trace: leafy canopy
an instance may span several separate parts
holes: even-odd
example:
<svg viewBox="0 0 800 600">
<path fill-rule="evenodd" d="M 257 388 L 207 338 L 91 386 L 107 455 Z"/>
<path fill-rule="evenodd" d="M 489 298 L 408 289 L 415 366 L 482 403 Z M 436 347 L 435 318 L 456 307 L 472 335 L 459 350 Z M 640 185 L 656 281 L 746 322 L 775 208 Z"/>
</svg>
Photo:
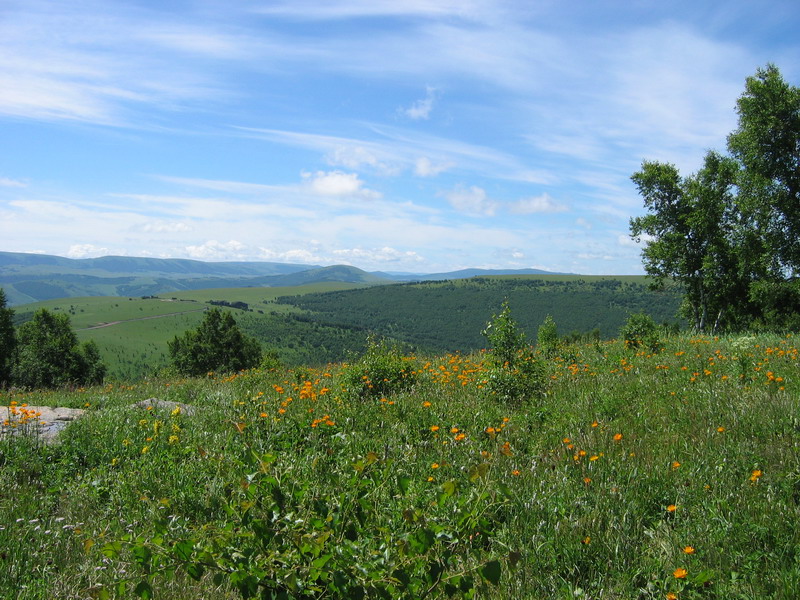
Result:
<svg viewBox="0 0 800 600">
<path fill-rule="evenodd" d="M 229 312 L 214 308 L 206 312 L 203 322 L 195 329 L 187 331 L 183 336 L 176 336 L 168 345 L 171 362 L 179 373 L 190 376 L 198 376 L 213 372 L 229 373 L 256 367 L 261 359 L 261 348 L 257 340 L 243 334 L 238 327 L 236 321 Z"/>
</svg>

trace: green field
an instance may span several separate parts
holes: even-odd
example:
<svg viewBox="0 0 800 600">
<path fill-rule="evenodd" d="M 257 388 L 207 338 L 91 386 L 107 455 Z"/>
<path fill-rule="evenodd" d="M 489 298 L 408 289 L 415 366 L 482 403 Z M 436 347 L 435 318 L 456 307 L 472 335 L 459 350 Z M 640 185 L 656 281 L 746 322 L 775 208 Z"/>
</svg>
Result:
<svg viewBox="0 0 800 600">
<path fill-rule="evenodd" d="M 63 431 L 60 445 L 44 446 L 34 434 L 0 437 L 0 597 L 34 600 L 57 598 L 143 598 L 227 600 L 248 596 L 286 598 L 466 598 L 619 599 L 800 598 L 800 355 L 796 338 L 771 336 L 727 338 L 677 336 L 664 339 L 658 354 L 627 349 L 618 341 L 564 347 L 554 357 L 539 356 L 547 385 L 542 397 L 505 404 L 484 395 L 485 354 L 419 355 L 402 359 L 414 371 L 414 385 L 405 391 L 367 398 L 354 396 L 348 382 L 360 382 L 358 365 L 255 371 L 202 379 L 166 379 L 70 391 L 1 394 L 0 405 L 63 405 L 85 408 L 89 413 Z M 181 411 L 152 399 L 184 403 Z"/>
</svg>

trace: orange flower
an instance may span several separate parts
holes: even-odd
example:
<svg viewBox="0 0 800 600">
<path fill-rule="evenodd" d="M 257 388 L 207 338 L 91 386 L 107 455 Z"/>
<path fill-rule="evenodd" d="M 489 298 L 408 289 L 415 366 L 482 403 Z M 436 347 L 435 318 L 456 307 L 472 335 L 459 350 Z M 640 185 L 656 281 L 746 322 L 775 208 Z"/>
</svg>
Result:
<svg viewBox="0 0 800 600">
<path fill-rule="evenodd" d="M 666 507 L 667 512 L 673 513 L 677 510 L 677 506 L 673 504 L 671 504 Z"/>
<path fill-rule="evenodd" d="M 681 463 L 677 461 L 673 461 L 672 464 L 672 469 L 678 469 L 681 465 Z"/>
<path fill-rule="evenodd" d="M 438 425 L 434 425 L 430 427 L 430 429 L 433 433 L 434 432 L 438 431 L 440 428 Z"/>
<path fill-rule="evenodd" d="M 439 463 L 434 462 L 434 463 L 431 464 L 431 468 L 434 469 L 438 469 L 440 467 Z"/>
<path fill-rule="evenodd" d="M 613 440 L 616 441 L 620 441 L 623 437 L 624 436 L 620 433 L 618 433 L 613 436 Z"/>
<path fill-rule="evenodd" d="M 682 567 L 678 567 L 673 573 L 674 577 L 680 579 L 685 579 L 688 573 L 686 569 Z"/>
<path fill-rule="evenodd" d="M 677 594 L 673 593 L 674 592 L 670 592 L 666 594 L 666 600 L 677 600 L 678 598 Z"/>
<path fill-rule="evenodd" d="M 751 475 L 749 479 L 754 482 L 758 481 L 758 480 L 763 474 L 762 470 L 757 469 L 753 470 Z"/>
<path fill-rule="evenodd" d="M 689 545 L 688 545 L 683 548 L 683 552 L 690 555 L 695 553 L 695 549 L 693 546 Z"/>
</svg>

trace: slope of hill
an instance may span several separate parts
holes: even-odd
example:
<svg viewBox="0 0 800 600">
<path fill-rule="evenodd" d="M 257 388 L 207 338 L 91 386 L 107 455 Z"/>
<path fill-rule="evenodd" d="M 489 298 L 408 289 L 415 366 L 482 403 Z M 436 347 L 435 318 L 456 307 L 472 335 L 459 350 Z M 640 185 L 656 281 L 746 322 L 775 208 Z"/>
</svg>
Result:
<svg viewBox="0 0 800 600">
<path fill-rule="evenodd" d="M 266 262 L 206 262 L 193 260 L 122 257 L 113 256 L 89 259 L 72 259 L 47 255 L 0 252 L 0 285 L 5 291 L 10 306 L 52 299 L 97 296 L 144 296 L 164 294 L 185 290 L 196 290 L 216 288 L 288 286 L 330 281 L 371 284 L 386 283 L 390 280 L 347 266 L 319 267 L 307 265 Z"/>
</svg>

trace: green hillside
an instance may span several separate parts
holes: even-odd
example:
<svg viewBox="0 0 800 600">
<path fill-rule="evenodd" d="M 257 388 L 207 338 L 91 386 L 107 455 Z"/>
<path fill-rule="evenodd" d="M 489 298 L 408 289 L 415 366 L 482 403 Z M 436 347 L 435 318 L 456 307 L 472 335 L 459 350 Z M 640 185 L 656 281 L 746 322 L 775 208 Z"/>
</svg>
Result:
<svg viewBox="0 0 800 600">
<path fill-rule="evenodd" d="M 38 307 L 68 314 L 81 340 L 95 340 L 108 367 L 112 379 L 137 379 L 167 365 L 167 341 L 200 323 L 204 310 L 215 304 L 232 311 L 242 331 L 260 341 L 265 350 L 274 351 L 286 365 L 321 365 L 346 359 L 353 353 L 361 352 L 370 333 L 394 339 L 416 350 L 430 352 L 468 352 L 485 347 L 486 341 L 480 331 L 507 298 L 521 327 L 534 343 L 538 327 L 549 313 L 556 321 L 560 335 L 592 335 L 606 339 L 615 337 L 630 314 L 644 311 L 660 323 L 675 323 L 680 297 L 677 288 L 658 293 L 648 290 L 643 277 L 585 277 L 549 275 L 483 277 L 453 281 L 373 286 L 335 281 L 287 287 L 261 288 L 225 288 L 183 291 L 157 297 L 109 297 L 65 298 L 14 307 L 17 324 L 29 319 Z"/>
<path fill-rule="evenodd" d="M 124 257 L 105 257 L 93 259 L 71 259 L 55 256 L 18 253 L 0 252 L 0 286 L 5 290 L 9 306 L 56 299 L 96 296 L 147 296 L 169 294 L 181 291 L 241 287 L 282 287 L 334 281 L 367 284 L 387 283 L 391 280 L 368 273 L 354 267 L 339 265 L 324 267 L 263 262 L 232 262 L 216 263 L 191 260 Z"/>
<path fill-rule="evenodd" d="M 657 293 L 648 289 L 644 277 L 588 277 L 547 275 L 483 277 L 453 281 L 392 285 L 348 291 L 280 297 L 275 301 L 305 310 L 318 322 L 363 327 L 395 338 L 426 350 L 439 351 L 469 351 L 482 348 L 486 341 L 481 334 L 483 327 L 504 300 L 508 300 L 520 325 L 534 341 L 538 327 L 548 314 L 554 318 L 562 335 L 573 333 L 586 334 L 596 330 L 603 339 L 615 337 L 630 314 L 644 311 L 660 323 L 674 323 L 681 298 L 676 288 Z"/>
</svg>

